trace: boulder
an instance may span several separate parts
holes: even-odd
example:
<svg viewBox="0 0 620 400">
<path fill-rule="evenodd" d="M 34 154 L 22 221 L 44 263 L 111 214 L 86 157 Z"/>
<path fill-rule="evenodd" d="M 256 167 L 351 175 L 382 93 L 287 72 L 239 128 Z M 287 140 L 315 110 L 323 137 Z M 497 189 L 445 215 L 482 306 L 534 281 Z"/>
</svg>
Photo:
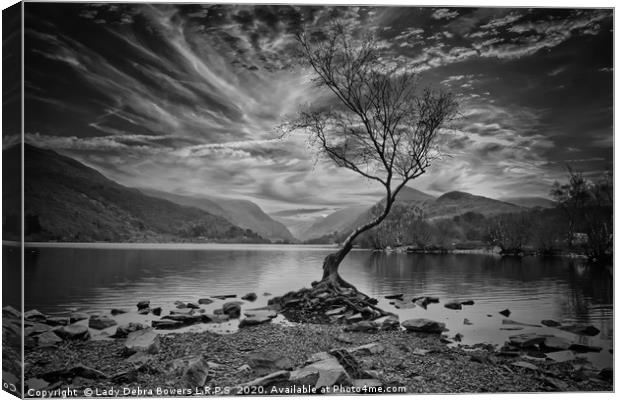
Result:
<svg viewBox="0 0 620 400">
<path fill-rule="evenodd" d="M 111 313 L 113 316 L 126 313 L 129 311 L 125 309 L 113 308 L 111 309 Z"/>
<path fill-rule="evenodd" d="M 461 303 L 454 301 L 453 302 L 449 302 L 444 304 L 444 307 L 449 309 L 458 310 L 462 309 L 462 307 Z"/>
<path fill-rule="evenodd" d="M 338 361 L 336 358 L 332 357 L 311 364 L 301 369 L 300 373 L 308 373 L 308 371 L 314 371 L 318 372 L 319 376 L 315 384 L 315 388 L 319 389 L 323 387 L 331 387 L 335 385 L 345 385 L 349 382 L 349 377 L 343 366 Z"/>
<path fill-rule="evenodd" d="M 522 334 L 509 337 L 510 344 L 517 347 L 522 348 L 532 347 L 543 343 L 549 335 L 541 335 L 534 333 L 525 333 L 527 334 Z"/>
<path fill-rule="evenodd" d="M 65 326 L 69 324 L 69 317 L 63 317 L 57 316 L 55 317 L 48 317 L 45 322 L 47 324 L 53 326 Z"/>
<path fill-rule="evenodd" d="M 267 375 L 248 382 L 241 384 L 240 387 L 263 387 L 268 385 L 272 385 L 276 383 L 287 382 L 289 381 L 291 373 L 288 371 L 280 370 Z"/>
<path fill-rule="evenodd" d="M 190 362 L 187 368 L 183 373 L 180 383 L 181 387 L 186 388 L 195 388 L 204 387 L 209 377 L 209 367 L 207 361 L 202 357 L 198 359 Z"/>
<path fill-rule="evenodd" d="M 579 353 L 595 352 L 599 352 L 603 349 L 602 348 L 598 346 L 593 346 L 582 344 L 574 343 L 569 346 L 569 350 Z"/>
<path fill-rule="evenodd" d="M 506 316 L 504 317 L 509 317 L 511 313 L 512 312 L 508 309 L 504 309 L 506 310 L 503 310 L 499 312 L 500 314 Z"/>
<path fill-rule="evenodd" d="M 151 327 L 156 329 L 165 330 L 171 330 L 180 328 L 184 326 L 184 323 L 180 321 L 166 320 L 154 320 L 152 321 L 151 322 Z"/>
<path fill-rule="evenodd" d="M 345 327 L 344 330 L 346 332 L 357 332 L 374 333 L 378 331 L 378 325 L 373 321 L 359 321 L 361 322 L 354 323 L 351 325 Z"/>
<path fill-rule="evenodd" d="M 594 336 L 600 333 L 599 329 L 593 326 L 579 325 L 564 325 L 559 327 L 559 329 L 567 331 L 575 334 L 589 336 Z"/>
<path fill-rule="evenodd" d="M 46 320 L 48 318 L 43 314 L 35 309 L 27 311 L 26 311 L 23 316 L 25 321 L 31 321 L 42 322 Z"/>
<path fill-rule="evenodd" d="M 186 304 L 186 307 L 192 309 L 198 309 L 201 307 L 198 304 L 192 303 L 191 302 Z"/>
<path fill-rule="evenodd" d="M 382 353 L 385 349 L 385 347 L 379 343 L 374 342 L 368 344 L 359 346 L 354 348 L 348 349 L 347 350 L 351 355 L 356 356 L 365 356 L 377 354 Z"/>
<path fill-rule="evenodd" d="M 156 307 L 152 309 L 151 310 L 151 311 L 154 315 L 159 316 L 161 315 L 162 311 L 162 307 Z"/>
<path fill-rule="evenodd" d="M 56 346 L 58 343 L 62 342 L 62 338 L 60 338 L 56 333 L 49 331 L 44 333 L 37 336 L 36 335 L 37 341 L 37 345 L 40 347 L 49 347 Z"/>
<path fill-rule="evenodd" d="M 341 314 L 345 312 L 346 312 L 347 308 L 346 306 L 342 306 L 344 307 L 340 307 L 326 311 L 325 314 L 327 316 L 332 316 Z"/>
<path fill-rule="evenodd" d="M 542 319 L 541 324 L 548 327 L 557 327 L 561 325 L 562 324 L 558 322 L 553 320 L 543 320 Z"/>
<path fill-rule="evenodd" d="M 222 312 L 227 315 L 231 318 L 239 318 L 241 311 L 241 307 L 239 303 L 240 302 L 226 302 L 222 307 Z"/>
<path fill-rule="evenodd" d="M 131 322 L 130 323 L 122 325 L 117 327 L 116 331 L 113 337 L 118 338 L 126 338 L 129 334 L 129 333 L 149 328 L 148 327 L 148 326 L 141 323 Z"/>
<path fill-rule="evenodd" d="M 410 319 L 402 322 L 401 324 L 407 331 L 424 333 L 439 334 L 445 330 L 445 324 L 431 320 L 422 318 L 417 319 Z"/>
<path fill-rule="evenodd" d="M 541 327 L 541 325 L 540 325 L 525 323 L 520 322 L 508 319 L 503 319 L 502 322 L 503 325 L 515 325 L 519 326 L 536 327 Z"/>
<path fill-rule="evenodd" d="M 138 310 L 145 309 L 145 308 L 149 308 L 150 304 L 150 301 L 146 300 L 145 300 L 137 302 L 137 306 Z"/>
<path fill-rule="evenodd" d="M 241 298 L 243 300 L 252 301 L 252 302 L 256 300 L 257 298 L 257 294 L 252 292 L 245 295 Z"/>
<path fill-rule="evenodd" d="M 147 329 L 139 330 L 129 333 L 124 345 L 124 351 L 126 355 L 130 355 L 139 352 L 151 354 L 155 354 L 159 352 L 160 344 L 160 335 L 156 333 L 148 327 Z"/>
<path fill-rule="evenodd" d="M 240 321 L 239 326 L 239 328 L 242 328 L 250 326 L 254 326 L 262 324 L 271 322 L 271 318 L 270 318 L 266 316 L 257 316 L 253 317 L 249 317 L 244 319 Z"/>
<path fill-rule="evenodd" d="M 76 313 L 72 313 L 69 318 L 71 324 L 82 320 L 89 319 L 90 315 L 82 312 L 74 312 Z"/>
<path fill-rule="evenodd" d="M 570 348 L 571 342 L 566 339 L 560 337 L 553 336 L 547 337 L 544 341 L 540 346 L 545 351 L 553 352 L 555 351 L 566 350 Z"/>
<path fill-rule="evenodd" d="M 247 355 L 247 362 L 251 368 L 261 375 L 279 370 L 288 370 L 292 369 L 292 363 L 290 359 L 284 355 L 279 353 L 276 351 L 255 351 Z"/>
<path fill-rule="evenodd" d="M 88 324 L 89 328 L 98 330 L 102 330 L 112 326 L 117 325 L 117 322 L 110 318 L 104 315 L 92 315 L 89 320 Z"/>
<path fill-rule="evenodd" d="M 2 316 L 4 317 L 8 317 L 18 319 L 22 318 L 21 317 L 21 313 L 14 308 L 10 306 L 6 306 L 2 308 Z"/>
<path fill-rule="evenodd" d="M 90 338 L 89 330 L 87 326 L 75 324 L 70 324 L 72 325 L 62 326 L 54 329 L 54 333 L 64 340 L 86 340 Z"/>
<path fill-rule="evenodd" d="M 375 323 L 379 325 L 380 329 L 383 331 L 396 330 L 400 329 L 400 324 L 398 316 L 390 315 L 383 317 L 374 320 Z"/>
<path fill-rule="evenodd" d="M 318 370 L 306 369 L 301 369 L 295 370 L 290 372 L 289 382 L 294 385 L 315 386 L 318 380 L 320 375 Z"/>
</svg>

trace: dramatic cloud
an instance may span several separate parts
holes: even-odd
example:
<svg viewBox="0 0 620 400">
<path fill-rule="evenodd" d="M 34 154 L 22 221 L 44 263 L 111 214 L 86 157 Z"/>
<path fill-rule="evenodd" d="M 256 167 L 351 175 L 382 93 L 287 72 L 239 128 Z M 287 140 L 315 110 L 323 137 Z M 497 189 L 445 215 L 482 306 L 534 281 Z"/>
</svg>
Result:
<svg viewBox="0 0 620 400">
<path fill-rule="evenodd" d="M 316 152 L 303 136 L 280 137 L 278 126 L 305 104 L 330 101 L 311 81 L 311 70 L 300 65 L 294 33 L 303 25 L 316 32 L 337 18 L 361 33 L 373 33 L 380 43 L 386 64 L 419 71 L 423 85 L 440 85 L 458 94 L 461 116 L 441 133 L 438 144 L 445 157 L 412 186 L 436 195 L 455 189 L 491 196 L 547 195 L 552 181 L 563 177 L 566 162 L 592 175 L 611 167 L 613 154 L 612 17 L 611 10 L 431 8 L 127 4 L 64 4 L 26 3 L 26 139 L 31 143 L 70 155 L 123 184 L 188 194 L 211 194 L 252 200 L 268 211 L 279 211 L 282 217 L 320 214 L 344 206 L 373 203 L 384 194 L 376 185 L 316 157 Z M 6 131 L 4 145 L 15 139 Z"/>
</svg>

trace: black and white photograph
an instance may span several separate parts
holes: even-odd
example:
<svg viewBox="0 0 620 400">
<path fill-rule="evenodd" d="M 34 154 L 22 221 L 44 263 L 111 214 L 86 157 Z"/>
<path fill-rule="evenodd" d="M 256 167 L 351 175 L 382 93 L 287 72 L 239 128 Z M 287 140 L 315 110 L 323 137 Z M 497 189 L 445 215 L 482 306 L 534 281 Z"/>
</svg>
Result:
<svg viewBox="0 0 620 400">
<path fill-rule="evenodd" d="M 610 7 L 539 6 L 479 6 L 351 4 L 240 4 L 232 2 L 27 2 L 3 9 L 2 164 L 2 389 L 20 398 L 362 395 L 594 392 L 614 394 L 614 9 Z"/>
</svg>

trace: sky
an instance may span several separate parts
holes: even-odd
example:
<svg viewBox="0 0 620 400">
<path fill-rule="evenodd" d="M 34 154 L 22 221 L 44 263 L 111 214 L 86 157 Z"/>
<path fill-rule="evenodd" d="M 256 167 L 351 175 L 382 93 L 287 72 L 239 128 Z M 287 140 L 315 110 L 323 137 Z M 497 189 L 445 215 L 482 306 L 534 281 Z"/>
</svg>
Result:
<svg viewBox="0 0 620 400">
<path fill-rule="evenodd" d="M 327 94 L 311 83 L 312 71 L 300 62 L 294 34 L 302 26 L 316 30 L 337 19 L 375 35 L 385 61 L 419 72 L 421 85 L 453 91 L 459 101 L 459 116 L 441 131 L 437 142 L 445 156 L 409 185 L 432 195 L 458 190 L 491 197 L 548 196 L 553 181 L 565 179 L 567 163 L 592 178 L 613 167 L 613 11 L 606 9 L 357 7 L 145 4 L 60 4 L 26 3 L 25 82 L 25 137 L 28 142 L 74 157 L 122 184 L 190 195 L 206 194 L 252 200 L 266 211 L 302 215 L 375 202 L 384 194 L 379 185 L 321 159 L 303 133 L 281 137 L 278 127 L 302 108 L 326 101 Z M 5 138 L 19 132 L 3 132 Z"/>
</svg>

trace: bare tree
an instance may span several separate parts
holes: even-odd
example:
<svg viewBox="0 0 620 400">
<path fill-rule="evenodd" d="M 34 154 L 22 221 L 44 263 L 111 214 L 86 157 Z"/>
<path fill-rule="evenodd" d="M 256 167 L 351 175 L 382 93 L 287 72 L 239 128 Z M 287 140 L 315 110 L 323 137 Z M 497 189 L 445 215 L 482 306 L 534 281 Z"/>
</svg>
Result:
<svg viewBox="0 0 620 400">
<path fill-rule="evenodd" d="M 315 73 L 315 81 L 318 85 L 331 91 L 333 102 L 328 106 L 307 109 L 300 112 L 297 119 L 289 123 L 289 129 L 303 131 L 310 135 L 323 154 L 340 167 L 348 169 L 383 186 L 387 192 L 383 210 L 355 229 L 344 241 L 338 251 L 327 256 L 324 261 L 322 282 L 336 289 L 342 287 L 355 288 L 341 278 L 338 272 L 339 265 L 352 248 L 355 239 L 362 233 L 381 223 L 389 213 L 398 193 L 408 182 L 421 176 L 440 155 L 433 144 L 438 131 L 456 112 L 456 102 L 454 96 L 447 92 L 428 89 L 420 90 L 417 73 L 389 66 L 382 60 L 377 41 L 370 36 L 358 39 L 340 23 L 336 23 L 328 29 L 317 33 L 300 32 L 297 36 L 304 58 Z"/>
</svg>

